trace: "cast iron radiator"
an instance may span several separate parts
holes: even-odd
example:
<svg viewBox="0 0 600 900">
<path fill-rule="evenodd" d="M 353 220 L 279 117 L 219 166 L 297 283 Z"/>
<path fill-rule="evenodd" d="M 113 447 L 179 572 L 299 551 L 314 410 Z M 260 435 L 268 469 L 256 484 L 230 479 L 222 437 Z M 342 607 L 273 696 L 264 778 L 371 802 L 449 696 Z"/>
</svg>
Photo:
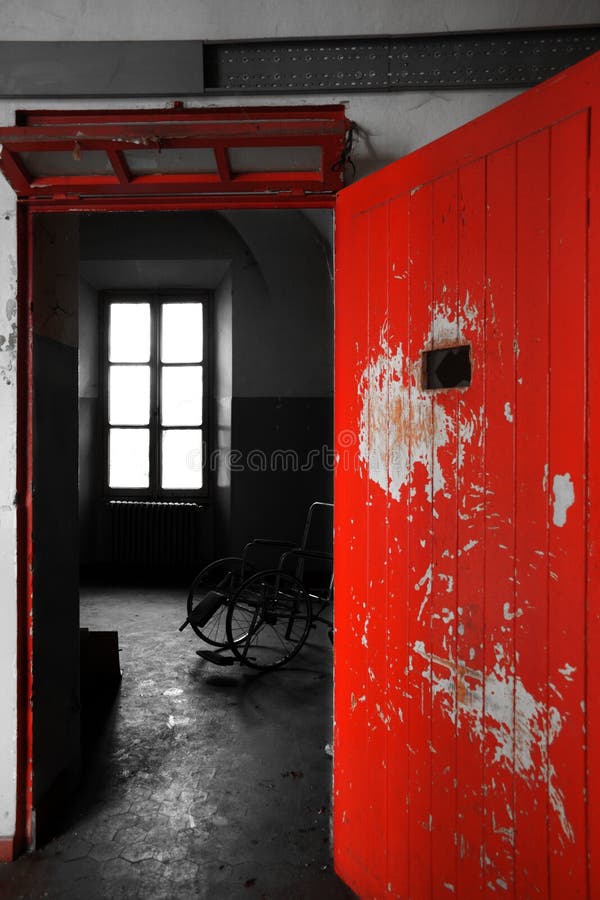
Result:
<svg viewBox="0 0 600 900">
<path fill-rule="evenodd" d="M 207 537 L 207 509 L 199 504 L 191 502 L 125 501 L 108 501 L 112 558 L 114 564 L 160 567 L 192 565 L 199 562 L 206 554 L 205 542 Z"/>
</svg>

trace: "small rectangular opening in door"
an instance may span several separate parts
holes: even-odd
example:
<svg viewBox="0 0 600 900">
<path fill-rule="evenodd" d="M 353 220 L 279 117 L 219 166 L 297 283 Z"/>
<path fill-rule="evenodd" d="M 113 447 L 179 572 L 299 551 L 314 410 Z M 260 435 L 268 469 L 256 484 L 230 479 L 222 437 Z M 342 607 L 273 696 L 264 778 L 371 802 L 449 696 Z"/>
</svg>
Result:
<svg viewBox="0 0 600 900">
<path fill-rule="evenodd" d="M 471 370 L 470 345 L 465 345 L 427 351 L 423 352 L 423 366 L 424 388 L 430 390 L 468 387 L 471 382 Z"/>
</svg>

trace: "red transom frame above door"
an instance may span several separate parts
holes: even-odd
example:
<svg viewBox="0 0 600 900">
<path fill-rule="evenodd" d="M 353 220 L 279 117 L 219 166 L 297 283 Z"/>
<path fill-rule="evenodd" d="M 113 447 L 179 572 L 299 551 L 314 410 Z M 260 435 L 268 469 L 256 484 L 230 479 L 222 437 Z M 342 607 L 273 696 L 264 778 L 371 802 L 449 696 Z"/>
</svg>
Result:
<svg viewBox="0 0 600 900">
<path fill-rule="evenodd" d="M 17 113 L 17 126 L 0 128 L 0 169 L 21 200 L 31 203 L 62 200 L 139 199 L 143 197 L 205 197 L 213 205 L 222 198 L 224 206 L 247 202 L 254 206 L 259 198 L 277 199 L 277 206 L 333 205 L 336 192 L 342 187 L 346 141 L 350 125 L 342 105 L 321 106 L 188 109 L 180 105 L 165 109 L 90 111 L 38 111 Z"/>
</svg>

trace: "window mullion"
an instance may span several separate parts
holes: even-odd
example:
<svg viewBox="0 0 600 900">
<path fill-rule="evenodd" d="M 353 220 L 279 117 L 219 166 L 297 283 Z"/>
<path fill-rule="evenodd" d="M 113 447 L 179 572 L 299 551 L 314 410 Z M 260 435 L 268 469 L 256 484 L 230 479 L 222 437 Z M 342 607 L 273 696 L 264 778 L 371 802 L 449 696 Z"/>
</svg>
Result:
<svg viewBox="0 0 600 900">
<path fill-rule="evenodd" d="M 150 481 L 152 496 L 157 498 L 159 494 L 160 476 L 160 380 L 159 376 L 160 368 L 160 350 L 159 346 L 160 336 L 160 299 L 154 295 L 151 300 L 151 396 L 150 439 Z"/>
</svg>

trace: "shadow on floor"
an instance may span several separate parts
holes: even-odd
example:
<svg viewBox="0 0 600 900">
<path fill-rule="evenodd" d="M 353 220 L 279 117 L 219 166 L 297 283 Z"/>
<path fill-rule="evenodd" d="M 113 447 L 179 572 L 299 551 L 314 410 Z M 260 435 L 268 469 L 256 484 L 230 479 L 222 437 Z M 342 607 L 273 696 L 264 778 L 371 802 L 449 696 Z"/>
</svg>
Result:
<svg viewBox="0 0 600 900">
<path fill-rule="evenodd" d="M 122 898 L 126 900 L 215 900 L 247 899 L 340 900 L 354 896 L 333 874 L 329 841 L 331 764 L 324 747 L 331 742 L 332 714 L 331 648 L 325 629 L 315 633 L 290 666 L 270 674 L 253 674 L 236 667 L 223 672 L 194 655 L 201 642 L 189 631 L 179 634 L 185 593 L 166 589 L 117 590 L 106 588 L 83 591 L 81 621 L 88 629 L 118 630 L 123 681 L 101 728 L 92 729 L 84 780 L 60 835 L 42 849 L 0 869 L 0 898 L 14 900 Z"/>
</svg>

